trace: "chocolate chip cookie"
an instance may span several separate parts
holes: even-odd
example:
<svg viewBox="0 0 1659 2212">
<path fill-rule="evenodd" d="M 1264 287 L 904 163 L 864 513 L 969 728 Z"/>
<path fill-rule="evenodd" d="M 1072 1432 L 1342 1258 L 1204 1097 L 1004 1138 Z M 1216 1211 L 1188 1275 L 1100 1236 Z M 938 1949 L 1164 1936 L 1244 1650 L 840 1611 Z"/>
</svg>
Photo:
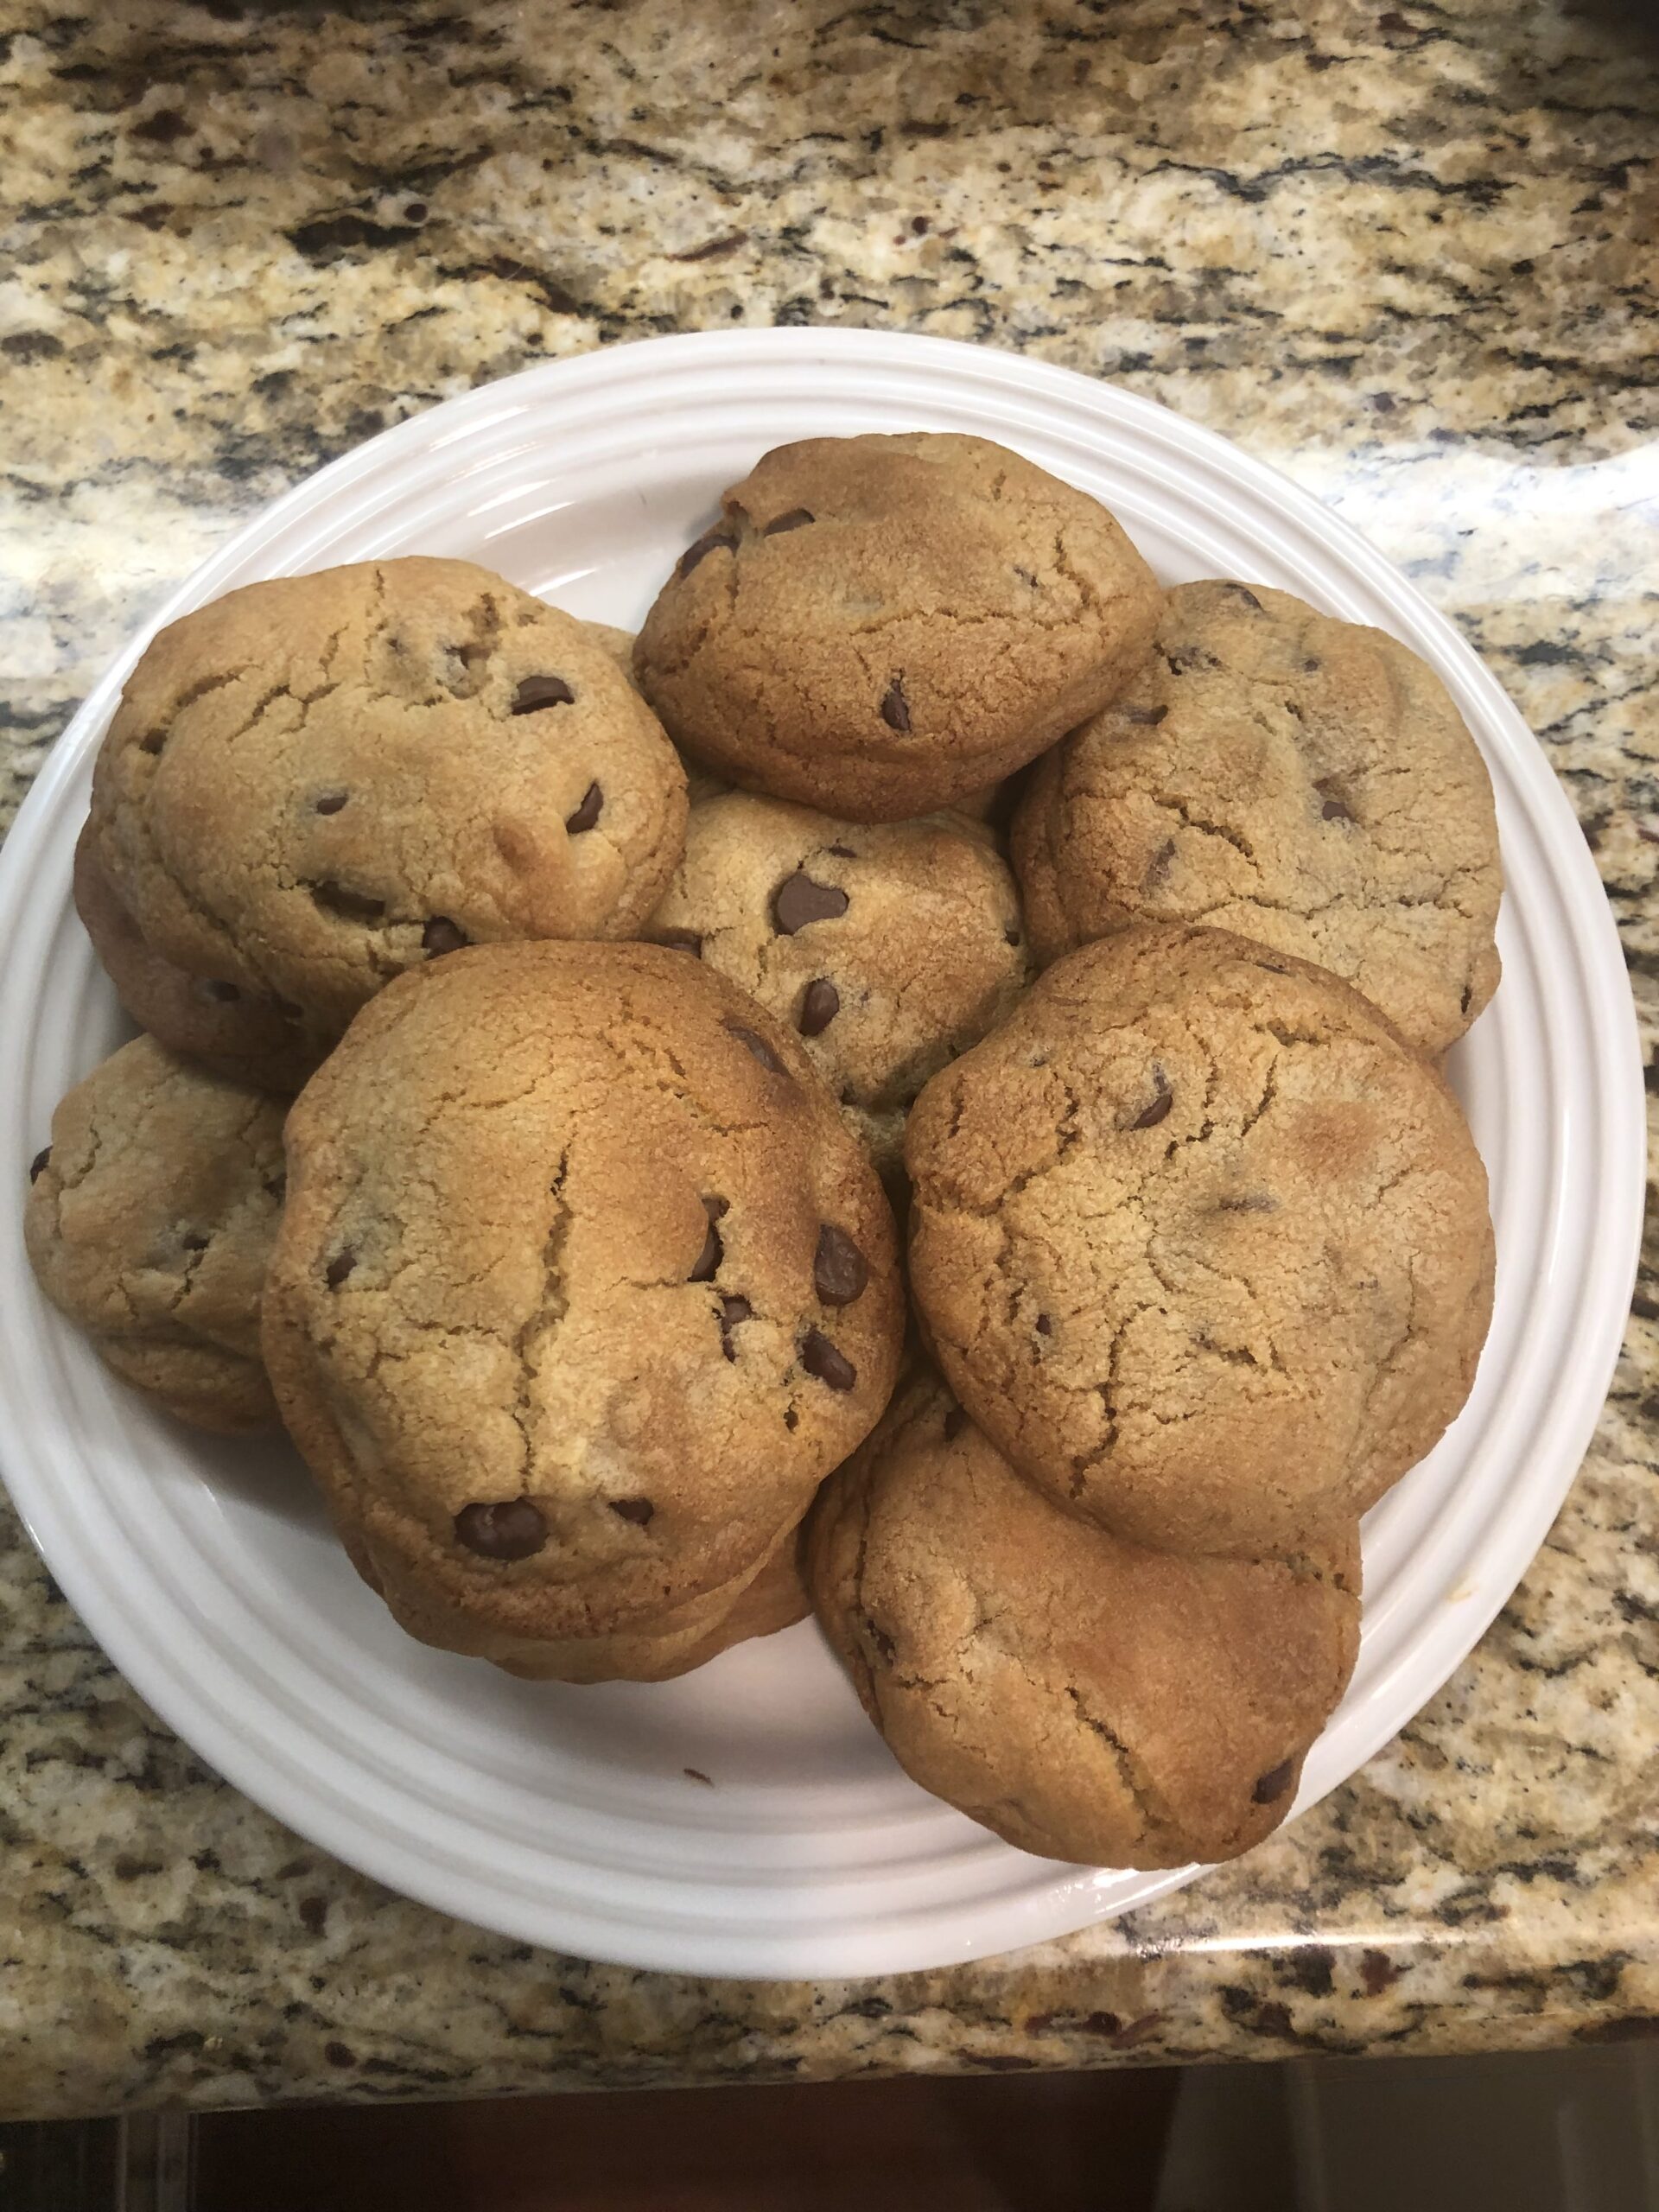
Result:
<svg viewBox="0 0 1659 2212">
<path fill-rule="evenodd" d="M 1211 924 L 1321 964 L 1363 991 L 1420 1048 L 1437 1054 L 1459 1037 L 1491 997 L 1500 970 L 1493 938 L 1502 880 L 1491 783 L 1478 749 L 1445 686 L 1423 660 L 1382 632 L 1325 617 L 1286 592 L 1209 581 L 1171 591 L 1154 645 L 1120 696 L 1039 762 L 1017 816 L 1013 848 L 1038 955 L 1043 962 L 1137 918 Z"/>
<path fill-rule="evenodd" d="M 977 437 L 918 433 L 812 440 L 776 449 L 724 496 L 720 520 L 689 548 L 646 618 L 634 654 L 640 685 L 678 744 L 708 766 L 742 785 L 863 822 L 895 819 L 945 806 L 1015 770 L 1113 698 L 1153 635 L 1161 596 L 1152 574 L 1114 518 L 1096 502 L 1015 454 Z"/>
<path fill-rule="evenodd" d="M 276 1411 L 259 1351 L 259 1314 L 264 1274 L 283 1203 L 283 1103 L 184 1062 L 145 1036 L 125 1045 L 66 1096 L 53 1116 L 50 1144 L 35 1158 L 24 1223 L 28 1253 L 46 1295 L 85 1331 L 108 1366 L 178 1417 L 207 1429 L 234 1433 L 273 1422 Z"/>
<path fill-rule="evenodd" d="M 884 1173 L 899 1167 L 905 1114 L 924 1082 L 1008 1010 L 1028 977 L 1024 932 L 1014 880 L 987 830 L 947 814 L 887 825 L 859 825 L 779 801 L 736 792 L 692 809 L 683 856 L 645 934 L 697 957 L 743 987 L 793 1030 Z"/>
<path fill-rule="evenodd" d="M 407 558 L 248 586 L 182 619 L 153 641 L 130 679 L 98 760 L 92 810 L 99 862 L 148 949 L 203 980 L 298 1007 L 302 1022 L 332 1037 L 390 977 L 474 941 L 627 936 L 651 910 L 680 853 L 686 805 L 683 771 L 655 718 L 586 626 L 468 563 Z"/>
<path fill-rule="evenodd" d="M 712 1627 L 808 1503 L 817 1483 L 862 1438 L 884 1406 L 896 1372 L 905 1319 L 893 1224 L 880 1185 L 795 1037 L 710 968 L 655 946 L 540 944 L 472 948 L 398 980 L 371 1002 L 295 1104 L 289 1124 L 289 1198 L 266 1300 L 265 1351 L 282 1412 L 350 1541 L 413 1633 L 529 1671 L 567 1671 L 569 1642 Z"/>
<path fill-rule="evenodd" d="M 1020 1848 L 1047 1856 L 1113 1866 L 1156 1868 L 1233 1857 L 1259 1843 L 1292 1808 L 1305 1753 L 1341 1696 L 1357 1655 L 1360 1578 L 1357 1532 L 1351 1517 L 1298 1550 L 1236 1560 L 1179 1556 L 1125 1542 L 1059 1508 L 1020 1478 L 936 1379 L 924 1375 L 902 1392 L 874 1435 L 823 1491 L 810 1520 L 809 1576 L 820 1618 L 872 1719 L 915 1780 Z"/>
<path fill-rule="evenodd" d="M 77 912 L 124 1008 L 141 1027 L 168 1041 L 172 1049 L 236 1082 L 286 1095 L 296 1091 L 323 1056 L 327 1039 L 296 1006 L 219 977 L 198 976 L 157 954 L 146 944 L 134 920 L 117 896 L 99 857 L 94 827 L 90 822 L 83 828 L 74 855 L 73 888 Z"/>
<path fill-rule="evenodd" d="M 1128 1540 L 1199 1552 L 1254 1553 L 1367 1508 L 1433 1446 L 1467 1397 L 1491 1313 L 1494 1249 L 1483 1166 L 1451 1090 L 1370 1003 L 1325 971 L 1223 932 L 1139 923 L 1050 967 L 1000 1028 L 928 1084 L 907 1127 L 912 1288 L 948 1380 L 978 1422 L 1030 1480 Z"/>
</svg>

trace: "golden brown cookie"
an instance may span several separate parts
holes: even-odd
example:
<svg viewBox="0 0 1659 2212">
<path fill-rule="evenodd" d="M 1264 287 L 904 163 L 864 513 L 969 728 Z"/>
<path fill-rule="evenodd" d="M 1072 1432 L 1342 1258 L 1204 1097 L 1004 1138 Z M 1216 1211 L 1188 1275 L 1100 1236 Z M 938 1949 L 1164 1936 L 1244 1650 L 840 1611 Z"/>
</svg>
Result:
<svg viewBox="0 0 1659 2212">
<path fill-rule="evenodd" d="M 860 825 L 748 793 L 732 793 L 693 809 L 683 856 L 645 934 L 695 955 L 747 989 L 794 1032 L 884 1173 L 899 1166 L 905 1113 L 926 1079 L 1008 1011 L 1028 977 L 1020 905 L 1011 873 L 986 830 L 950 814 L 893 824 Z"/>
<path fill-rule="evenodd" d="M 121 1048 L 66 1096 L 53 1116 L 51 1145 L 35 1159 L 24 1224 L 29 1255 L 43 1291 L 85 1331 L 108 1366 L 180 1418 L 210 1430 L 235 1433 L 273 1422 L 276 1410 L 259 1353 L 259 1314 L 264 1281 L 283 1205 L 283 1103 L 182 1061 L 146 1036 Z"/>
<path fill-rule="evenodd" d="M 1044 962 L 1135 918 L 1208 923 L 1325 966 L 1365 994 L 1421 1049 L 1437 1054 L 1459 1037 L 1492 995 L 1500 969 L 1493 938 L 1502 879 L 1491 783 L 1478 751 L 1444 685 L 1424 661 L 1384 632 L 1325 617 L 1286 592 L 1208 581 L 1171 591 L 1154 645 L 1120 696 L 1038 763 L 1016 819 L 1014 849 L 1038 957 Z"/>
<path fill-rule="evenodd" d="M 905 1321 L 892 1218 L 878 1180 L 796 1040 L 713 970 L 659 947 L 543 944 L 470 949 L 399 980 L 369 1004 L 294 1106 L 289 1125 L 289 1201 L 266 1297 L 265 1350 L 279 1403 L 344 1532 L 414 1632 L 532 1671 L 570 1640 L 711 1628 L 788 1525 L 882 1410 L 896 1373 Z"/>
<path fill-rule="evenodd" d="M 808 1574 L 820 1618 L 874 1722 L 912 1778 L 1020 1848 L 1048 1856 L 1112 1866 L 1156 1868 L 1231 1858 L 1259 1843 L 1290 1811 L 1306 1752 L 1344 1692 L 1357 1653 L 1360 1579 L 1357 1529 L 1351 1518 L 1303 1548 L 1239 1560 L 1179 1556 L 1127 1543 L 1060 1508 L 1021 1479 L 935 1377 L 924 1373 L 903 1390 L 871 1439 L 822 1491 L 809 1522 Z"/>
<path fill-rule="evenodd" d="M 677 742 L 707 766 L 743 785 L 859 821 L 893 820 L 946 806 L 1015 770 L 1113 697 L 1151 638 L 1161 596 L 1152 574 L 1114 518 L 1096 502 L 1014 453 L 975 436 L 914 433 L 812 440 L 775 449 L 723 498 L 721 520 L 686 552 L 647 617 L 634 651 L 639 682 Z"/>
<path fill-rule="evenodd" d="M 1126 1539 L 1192 1551 L 1245 1552 L 1299 1541 L 1320 1523 L 1363 1511 L 1433 1445 L 1468 1395 L 1490 1316 L 1494 1255 L 1484 1170 L 1451 1090 L 1367 1001 L 1322 970 L 1217 931 L 1139 923 L 1056 963 L 991 1036 L 929 1083 L 907 1128 L 912 1288 L 946 1376 L 976 1420 L 1030 1479 Z"/>
<path fill-rule="evenodd" d="M 286 1095 L 296 1091 L 323 1056 L 326 1041 L 306 1023 L 297 1009 L 226 981 L 193 974 L 151 950 L 117 895 L 99 859 L 93 825 L 86 823 L 76 845 L 72 887 L 77 912 L 125 1010 L 141 1027 L 168 1041 L 172 1049 L 235 1082 Z"/>
<path fill-rule="evenodd" d="M 96 765 L 92 810 L 99 860 L 147 947 L 188 973 L 291 1006 L 330 1039 L 391 976 L 472 941 L 627 936 L 654 905 L 680 852 L 686 806 L 683 771 L 657 721 L 588 626 L 467 563 L 407 558 L 248 586 L 177 621 L 153 641 L 130 677 Z"/>
</svg>

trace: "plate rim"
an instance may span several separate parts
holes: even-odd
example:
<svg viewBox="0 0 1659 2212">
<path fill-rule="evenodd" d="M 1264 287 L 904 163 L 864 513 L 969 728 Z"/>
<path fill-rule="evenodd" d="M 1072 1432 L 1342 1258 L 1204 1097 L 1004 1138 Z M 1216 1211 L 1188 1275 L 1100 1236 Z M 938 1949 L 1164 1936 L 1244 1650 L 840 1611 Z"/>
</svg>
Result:
<svg viewBox="0 0 1659 2212">
<path fill-rule="evenodd" d="M 1599 874 L 1545 753 L 1497 681 L 1454 624 L 1349 523 L 1271 464 L 1159 403 L 1066 367 L 999 349 L 887 331 L 792 329 L 677 334 L 543 362 L 420 411 L 338 458 L 251 514 L 180 584 L 113 658 L 51 750 L 0 852 L 0 932 L 22 892 L 30 846 L 97 741 L 123 679 L 156 632 L 207 596 L 260 545 L 353 484 L 394 465 L 400 452 L 454 442 L 528 406 L 551 385 L 572 393 L 649 360 L 664 370 L 688 357 L 700 368 L 772 355 L 779 366 L 865 361 L 939 369 L 1093 416 L 1101 436 L 1123 428 L 1206 459 L 1355 569 L 1455 662 L 1465 687 L 1512 738 L 1506 763 L 1522 794 L 1524 815 L 1548 849 L 1550 878 L 1577 925 L 1568 934 L 1592 1026 L 1605 1046 L 1599 1124 L 1611 1129 L 1600 1157 L 1614 1186 L 1636 1197 L 1624 1221 L 1601 1230 L 1603 1257 L 1588 1286 L 1605 1360 L 1580 1360 L 1570 1403 L 1553 1408 L 1554 1424 L 1573 1440 L 1573 1474 L 1532 1508 L 1504 1553 L 1520 1560 L 1437 1641 L 1435 1679 L 1415 1697 L 1414 1715 L 1473 1648 L 1526 1571 L 1564 1501 L 1593 1433 L 1620 1348 L 1639 1249 L 1646 1130 L 1638 1034 L 1620 945 Z M 760 1979 L 906 1971 L 988 1955 L 1099 1921 L 1121 1907 L 1090 1909 L 1090 1891 L 1112 1872 L 1032 1860 L 1053 1874 L 1044 1888 L 998 1898 L 998 1910 L 1039 1919 L 1028 1933 L 960 1942 L 882 1942 L 880 1961 L 848 1965 L 849 1939 L 831 1932 L 836 1964 L 795 1952 L 784 1962 L 743 1955 L 725 1927 L 712 1931 L 713 1956 L 681 1929 L 667 1948 L 631 1920 L 569 1907 L 563 1931 L 531 1939 L 626 1966 Z M 42 1541 L 50 1517 L 28 1482 L 7 1484 L 30 1539 L 112 1662 L 164 1721 L 231 1783 L 287 1825 L 295 1826 L 293 1803 L 274 1804 L 263 1788 L 258 1745 L 245 1748 L 210 1708 L 198 1708 L 124 1624 L 109 1637 L 90 1616 L 108 1613 L 79 1554 Z M 461 1905 L 405 1853 L 401 1838 L 349 1831 L 314 1792 L 304 1806 L 305 1833 L 340 1859 L 435 1910 L 517 1938 L 523 1923 Z M 1354 1771 L 1410 1720 L 1376 1715 Z M 1204 1868 L 1179 1868 L 1147 1883 L 1136 1905 L 1192 1880 Z M 1395 1658 L 1389 1677 L 1422 1647 L 1417 1637 Z M 906 1929 L 929 1928 L 931 1915 L 910 1910 Z M 10 1333 L 0 1345 L 0 1372 L 11 1376 Z M 0 1453 L 9 1468 L 17 1449 L 9 1438 Z M 946 1903 L 937 1916 L 959 1916 L 962 1907 Z M 438 417 L 453 427 L 435 440 Z"/>
</svg>

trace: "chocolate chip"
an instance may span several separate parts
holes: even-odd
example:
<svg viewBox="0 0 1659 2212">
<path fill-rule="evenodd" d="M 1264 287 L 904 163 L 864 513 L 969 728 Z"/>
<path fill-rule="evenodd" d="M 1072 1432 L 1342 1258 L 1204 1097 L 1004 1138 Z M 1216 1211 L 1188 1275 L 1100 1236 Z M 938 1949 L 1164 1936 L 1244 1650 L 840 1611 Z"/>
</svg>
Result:
<svg viewBox="0 0 1659 2212">
<path fill-rule="evenodd" d="M 856 1380 L 856 1370 L 832 1343 L 816 1328 L 810 1328 L 802 1340 L 799 1347 L 802 1363 L 806 1371 L 838 1393 L 851 1389 Z"/>
<path fill-rule="evenodd" d="M 1264 971 L 1281 976 L 1288 976 L 1291 971 L 1287 966 L 1263 960 L 1259 960 L 1251 963 Z"/>
<path fill-rule="evenodd" d="M 198 1231 L 190 1231 L 183 1234 L 181 1240 L 182 1248 L 187 1252 L 200 1253 L 207 1249 L 209 1240 L 207 1236 Z"/>
<path fill-rule="evenodd" d="M 730 1295 L 721 1298 L 719 1321 L 724 1357 L 729 1361 L 735 1361 L 737 1355 L 732 1333 L 737 1326 L 752 1317 L 753 1308 L 748 1300 L 741 1295 Z"/>
<path fill-rule="evenodd" d="M 1148 892 L 1157 887 L 1166 878 L 1176 851 L 1175 841 L 1172 838 L 1166 840 L 1150 861 L 1143 875 L 1141 890 Z"/>
<path fill-rule="evenodd" d="M 1262 1776 L 1255 1783 L 1252 1794 L 1253 1802 L 1262 1805 L 1269 1804 L 1283 1795 L 1292 1777 L 1294 1761 L 1287 1760 Z"/>
<path fill-rule="evenodd" d="M 1134 1129 L 1147 1128 L 1158 1125 L 1168 1116 L 1173 1104 L 1173 1092 L 1162 1067 L 1155 1067 L 1154 1071 L 1155 1094 L 1154 1101 L 1128 1125 Z"/>
<path fill-rule="evenodd" d="M 1022 941 L 1022 934 L 1020 928 L 1010 926 L 1004 929 L 1005 942 L 1010 948 L 1018 948 Z"/>
<path fill-rule="evenodd" d="M 1052 1325 L 1051 1317 L 1046 1313 L 1039 1313 L 1037 1318 L 1034 1325 L 1037 1333 L 1046 1338 L 1051 1337 L 1052 1333 Z"/>
<path fill-rule="evenodd" d="M 520 1560 L 539 1552 L 546 1543 L 548 1532 L 543 1514 L 529 1499 L 521 1497 L 514 1500 L 469 1504 L 454 1516 L 454 1528 L 459 1542 L 481 1557 L 503 1561 Z"/>
<path fill-rule="evenodd" d="M 1469 1012 L 1472 1001 L 1472 983 L 1464 986 L 1460 998 L 1460 1012 L 1465 1014 Z"/>
<path fill-rule="evenodd" d="M 968 1425 L 968 1417 L 964 1410 L 958 1406 L 953 1406 L 946 1413 L 944 1419 L 943 1432 L 944 1440 L 948 1442 L 954 1441 L 963 1432 Z"/>
<path fill-rule="evenodd" d="M 1224 588 L 1244 602 L 1248 607 L 1255 611 L 1262 611 L 1262 603 L 1255 593 L 1241 584 L 1230 582 Z"/>
<path fill-rule="evenodd" d="M 880 716 L 889 728 L 900 734 L 908 734 L 912 727 L 909 705 L 902 687 L 901 677 L 894 676 L 880 705 Z"/>
<path fill-rule="evenodd" d="M 344 918 L 365 922 L 379 920 L 385 914 L 385 902 L 330 880 L 324 880 L 308 886 L 316 904 Z"/>
<path fill-rule="evenodd" d="M 597 781 L 589 784 L 577 809 L 566 819 L 565 825 L 568 833 L 574 835 L 590 830 L 594 827 L 600 817 L 603 803 L 603 791 Z"/>
<path fill-rule="evenodd" d="M 861 1294 L 868 1281 L 868 1265 L 862 1253 L 850 1237 L 836 1226 L 822 1225 L 814 1259 L 814 1282 L 819 1300 L 826 1306 L 839 1307 L 854 1303 Z"/>
<path fill-rule="evenodd" d="M 1321 805 L 1321 819 L 1326 821 L 1342 820 L 1350 821 L 1353 819 L 1351 810 L 1339 799 L 1326 798 Z"/>
<path fill-rule="evenodd" d="M 1038 578 L 1035 574 L 1021 566 L 1015 564 L 1013 572 L 1030 588 L 1034 589 L 1039 588 Z"/>
<path fill-rule="evenodd" d="M 824 978 L 816 978 L 809 982 L 804 993 L 797 1021 L 798 1029 L 804 1036 L 820 1035 L 840 1010 L 840 998 L 836 984 Z"/>
<path fill-rule="evenodd" d="M 50 1160 L 52 1147 L 48 1145 L 37 1153 L 31 1161 L 29 1171 L 29 1179 L 32 1185 L 43 1171 Z"/>
<path fill-rule="evenodd" d="M 147 733 L 140 741 L 139 748 L 144 753 L 154 756 L 158 755 L 163 751 L 168 733 L 159 729 L 155 729 Z"/>
<path fill-rule="evenodd" d="M 346 791 L 332 791 L 318 795 L 314 803 L 314 810 L 321 816 L 333 816 L 341 810 L 347 803 L 349 795 Z"/>
<path fill-rule="evenodd" d="M 1154 727 L 1165 721 L 1169 710 L 1166 703 L 1151 708 L 1128 707 L 1123 710 L 1124 719 L 1133 726 Z"/>
<path fill-rule="evenodd" d="M 655 1509 L 652 1501 L 646 1497 L 639 1497 L 609 1501 L 610 1510 L 620 1517 L 635 1525 L 644 1527 L 653 1518 Z"/>
<path fill-rule="evenodd" d="M 728 1022 L 724 1025 L 729 1033 L 738 1039 L 759 1063 L 770 1072 L 779 1074 L 786 1073 L 784 1065 L 764 1039 L 747 1027 L 734 1022 Z"/>
<path fill-rule="evenodd" d="M 812 512 L 803 507 L 787 512 L 766 524 L 762 533 L 765 537 L 785 533 L 814 523 L 816 518 Z"/>
<path fill-rule="evenodd" d="M 684 928 L 666 928 L 662 931 L 653 941 L 664 948 L 682 950 L 690 953 L 695 957 L 702 957 L 702 936 L 699 933 Z"/>
<path fill-rule="evenodd" d="M 521 680 L 516 690 L 510 711 L 514 716 L 539 711 L 556 705 L 575 703 L 575 695 L 571 686 L 562 677 L 554 674 L 536 674 Z"/>
<path fill-rule="evenodd" d="M 325 1273 L 325 1281 L 329 1288 L 340 1287 L 353 1271 L 357 1262 L 357 1255 L 353 1249 L 348 1246 L 344 1248 L 329 1262 Z"/>
<path fill-rule="evenodd" d="M 1304 672 L 1311 673 L 1319 671 L 1323 664 L 1318 657 L 1309 657 L 1303 659 L 1301 665 Z"/>
<path fill-rule="evenodd" d="M 690 1282 L 711 1281 L 717 1270 L 723 1255 L 723 1244 L 715 1224 L 728 1211 L 728 1202 L 723 1198 L 705 1197 L 702 1201 L 709 1219 L 704 1240 L 697 1260 L 688 1278 Z"/>
<path fill-rule="evenodd" d="M 839 843 L 833 843 L 825 849 L 830 855 L 847 859 L 855 859 L 859 857 L 854 849 Z"/>
<path fill-rule="evenodd" d="M 433 916 L 423 929 L 422 945 L 429 956 L 437 957 L 464 947 L 471 942 L 468 937 L 453 920 L 442 916 Z"/>
<path fill-rule="evenodd" d="M 784 1419 L 785 1428 L 793 1433 L 798 1426 L 798 1413 L 794 1406 L 791 1405 L 785 1411 Z"/>
<path fill-rule="evenodd" d="M 735 536 L 715 526 L 691 544 L 682 556 L 676 570 L 677 576 L 682 580 L 689 576 L 703 558 L 716 549 L 734 550 L 736 543 Z"/>
<path fill-rule="evenodd" d="M 836 887 L 821 884 L 799 868 L 778 887 L 772 901 L 772 925 L 779 934 L 793 934 L 814 921 L 837 918 L 845 913 L 849 903 L 848 893 Z"/>
<path fill-rule="evenodd" d="M 208 978 L 200 979 L 196 986 L 198 995 L 207 1000 L 221 1003 L 231 1003 L 238 1001 L 242 995 L 238 986 L 227 981 Z"/>
</svg>

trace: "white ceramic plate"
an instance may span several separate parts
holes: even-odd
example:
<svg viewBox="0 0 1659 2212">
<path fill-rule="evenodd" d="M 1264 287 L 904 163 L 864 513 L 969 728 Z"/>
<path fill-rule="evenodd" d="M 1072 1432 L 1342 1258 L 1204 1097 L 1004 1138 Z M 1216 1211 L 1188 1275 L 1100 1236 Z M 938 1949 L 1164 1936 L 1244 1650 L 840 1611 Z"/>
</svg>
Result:
<svg viewBox="0 0 1659 2212">
<path fill-rule="evenodd" d="M 69 905 L 71 850 L 86 807 L 92 757 L 139 637 L 59 741 L 0 858 L 0 1365 L 5 1477 L 33 1537 L 86 1623 L 153 1707 L 214 1768 L 305 1836 L 401 1891 L 514 1937 L 645 1967 L 772 1978 L 924 1969 L 1052 1936 L 1145 1902 L 1199 1871 L 1152 1876 L 1066 1866 L 1017 1853 L 912 1785 L 892 1762 L 809 1623 L 661 1688 L 530 1686 L 407 1641 L 345 1563 L 287 1447 L 211 1445 L 145 1409 L 35 1294 L 20 1246 L 25 1171 L 60 1093 L 119 1040 L 124 1024 Z M 1625 976 L 1599 884 L 1570 810 L 1523 723 L 1448 624 L 1350 529 L 1273 472 L 1154 405 L 1065 371 L 985 350 L 878 333 L 785 330 L 668 339 L 537 368 L 397 426 L 277 501 L 189 580 L 161 621 L 245 581 L 413 550 L 473 557 L 580 614 L 635 626 L 674 557 L 764 448 L 803 435 L 918 428 L 976 431 L 1005 442 L 1108 502 L 1166 581 L 1219 573 L 1290 588 L 1332 613 L 1388 628 L 1440 671 L 1481 743 L 1495 782 L 1507 879 L 1501 992 L 1454 1058 L 1454 1076 L 1491 1175 L 1499 1262 L 1496 1316 L 1474 1395 L 1454 1430 L 1367 1523 L 1364 1641 L 1352 1688 L 1306 1763 L 1300 1807 L 1331 1790 L 1407 1722 L 1474 1643 L 1522 1573 L 1564 1497 L 1593 1428 L 1626 1314 L 1642 1198 L 1641 1077 Z"/>
</svg>

